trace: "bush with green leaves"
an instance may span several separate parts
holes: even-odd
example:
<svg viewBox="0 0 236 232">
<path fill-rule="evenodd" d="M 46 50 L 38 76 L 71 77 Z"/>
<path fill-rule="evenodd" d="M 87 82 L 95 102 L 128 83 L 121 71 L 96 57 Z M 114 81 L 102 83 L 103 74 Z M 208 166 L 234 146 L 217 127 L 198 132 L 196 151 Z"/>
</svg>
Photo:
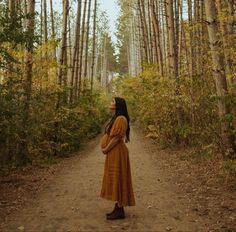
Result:
<svg viewBox="0 0 236 232">
<path fill-rule="evenodd" d="M 219 100 L 215 95 L 215 90 L 213 77 L 205 75 L 204 79 L 199 78 L 181 77 L 177 79 L 169 78 L 161 78 L 154 66 L 148 66 L 138 77 L 133 77 L 127 76 L 116 79 L 113 84 L 116 86 L 118 92 L 126 98 L 128 102 L 130 111 L 131 119 L 140 127 L 147 129 L 149 124 L 155 126 L 155 130 L 157 139 L 162 145 L 169 146 L 179 144 L 191 145 L 216 144 L 220 146 L 220 123 L 218 113 L 217 101 Z M 225 100 L 230 104 L 232 108 L 236 106 L 235 101 L 235 96 L 236 90 L 233 86 Z M 224 119 L 230 121 L 230 123 L 235 123 L 235 116 L 231 114 Z"/>
<path fill-rule="evenodd" d="M 58 156 L 62 157 L 79 149 L 82 142 L 95 136 L 101 131 L 102 126 L 108 117 L 108 112 L 107 108 L 108 102 L 108 98 L 103 90 L 98 90 L 84 92 L 77 102 L 72 105 L 68 104 L 60 106 L 57 111 L 55 107 L 55 102 L 57 101 L 58 93 L 54 88 L 49 88 L 38 91 L 34 90 L 31 101 L 30 116 L 27 132 L 29 140 L 29 159 L 31 163 L 46 163 Z M 21 88 L 21 81 L 14 78 L 0 84 L 0 106 L 1 110 L 0 117 L 0 149 L 1 165 L 15 166 L 17 157 L 22 139 L 21 133 L 22 127 L 22 114 L 23 108 L 21 100 L 22 95 Z"/>
</svg>

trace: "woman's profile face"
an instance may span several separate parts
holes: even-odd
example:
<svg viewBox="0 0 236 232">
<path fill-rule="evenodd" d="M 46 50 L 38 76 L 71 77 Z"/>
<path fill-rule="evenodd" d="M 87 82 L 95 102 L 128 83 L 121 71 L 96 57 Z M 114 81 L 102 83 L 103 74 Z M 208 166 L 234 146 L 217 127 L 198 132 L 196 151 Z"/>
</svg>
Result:
<svg viewBox="0 0 236 232">
<path fill-rule="evenodd" d="M 112 112 L 115 112 L 116 108 L 116 103 L 114 97 L 111 102 L 109 107 Z"/>
</svg>

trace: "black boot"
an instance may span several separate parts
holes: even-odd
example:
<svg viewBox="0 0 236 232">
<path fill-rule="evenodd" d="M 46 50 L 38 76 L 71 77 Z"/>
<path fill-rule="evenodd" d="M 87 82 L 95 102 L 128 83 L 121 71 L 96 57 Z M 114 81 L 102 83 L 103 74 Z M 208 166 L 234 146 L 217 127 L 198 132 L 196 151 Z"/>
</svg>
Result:
<svg viewBox="0 0 236 232">
<path fill-rule="evenodd" d="M 106 214 L 106 216 L 108 216 L 115 212 L 116 209 L 117 211 L 118 203 L 115 203 L 115 206 L 112 212 Z"/>
<path fill-rule="evenodd" d="M 107 216 L 107 220 L 124 219 L 125 218 L 125 214 L 123 206 L 122 207 L 118 207 L 117 205 L 117 207 L 113 213 Z"/>
</svg>

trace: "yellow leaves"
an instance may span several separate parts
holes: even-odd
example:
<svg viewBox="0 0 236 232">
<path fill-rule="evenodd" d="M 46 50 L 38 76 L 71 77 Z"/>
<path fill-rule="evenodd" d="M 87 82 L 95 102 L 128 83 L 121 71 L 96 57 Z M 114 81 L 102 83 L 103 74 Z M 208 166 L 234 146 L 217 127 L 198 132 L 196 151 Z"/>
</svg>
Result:
<svg viewBox="0 0 236 232">
<path fill-rule="evenodd" d="M 14 58 L 16 60 L 22 61 L 21 60 L 23 59 L 24 55 L 24 50 L 21 46 L 17 45 L 19 46 L 13 48 L 11 43 L 7 42 L 3 42 L 5 43 L 1 43 L 1 47 L 5 49 L 6 49 L 6 50 L 10 56 Z"/>
<path fill-rule="evenodd" d="M 193 133 L 198 133 L 199 136 L 194 138 L 191 142 L 201 141 L 199 140 L 206 136 L 209 137 L 210 130 L 205 127 L 206 123 L 210 124 L 216 122 L 212 118 L 217 119 L 217 115 L 214 109 L 216 108 L 213 103 L 209 100 L 212 88 L 208 88 L 213 85 L 213 80 L 209 78 L 201 79 L 186 77 L 179 77 L 178 79 L 168 78 L 161 78 L 155 67 L 149 67 L 137 77 L 127 77 L 123 79 L 121 83 L 118 82 L 119 93 L 127 99 L 131 119 L 135 120 L 140 125 L 154 125 L 156 129 L 155 131 L 150 131 L 147 137 L 155 138 L 165 143 L 171 143 L 175 141 L 177 136 L 178 137 L 188 141 Z M 183 125 L 179 125 L 178 120 L 178 116 L 181 109 Z"/>
</svg>

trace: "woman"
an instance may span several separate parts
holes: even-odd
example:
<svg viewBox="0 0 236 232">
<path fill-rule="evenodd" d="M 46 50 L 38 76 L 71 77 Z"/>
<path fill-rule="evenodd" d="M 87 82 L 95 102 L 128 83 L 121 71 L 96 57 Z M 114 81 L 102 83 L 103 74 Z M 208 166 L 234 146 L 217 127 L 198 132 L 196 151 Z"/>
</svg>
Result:
<svg viewBox="0 0 236 232">
<path fill-rule="evenodd" d="M 132 185 L 131 172 L 130 165 L 128 148 L 124 143 L 129 141 L 129 132 L 130 134 L 129 119 L 126 103 L 124 99 L 119 97 L 115 97 L 111 103 L 110 108 L 113 112 L 113 116 L 110 121 L 105 128 L 105 133 L 101 140 L 101 145 L 102 151 L 106 156 L 104 169 L 104 173 L 101 192 L 100 196 L 108 200 L 116 201 L 114 209 L 111 213 L 106 214 L 108 220 L 119 219 L 125 218 L 125 214 L 124 209 L 125 206 L 135 206 L 135 200 Z"/>
</svg>

